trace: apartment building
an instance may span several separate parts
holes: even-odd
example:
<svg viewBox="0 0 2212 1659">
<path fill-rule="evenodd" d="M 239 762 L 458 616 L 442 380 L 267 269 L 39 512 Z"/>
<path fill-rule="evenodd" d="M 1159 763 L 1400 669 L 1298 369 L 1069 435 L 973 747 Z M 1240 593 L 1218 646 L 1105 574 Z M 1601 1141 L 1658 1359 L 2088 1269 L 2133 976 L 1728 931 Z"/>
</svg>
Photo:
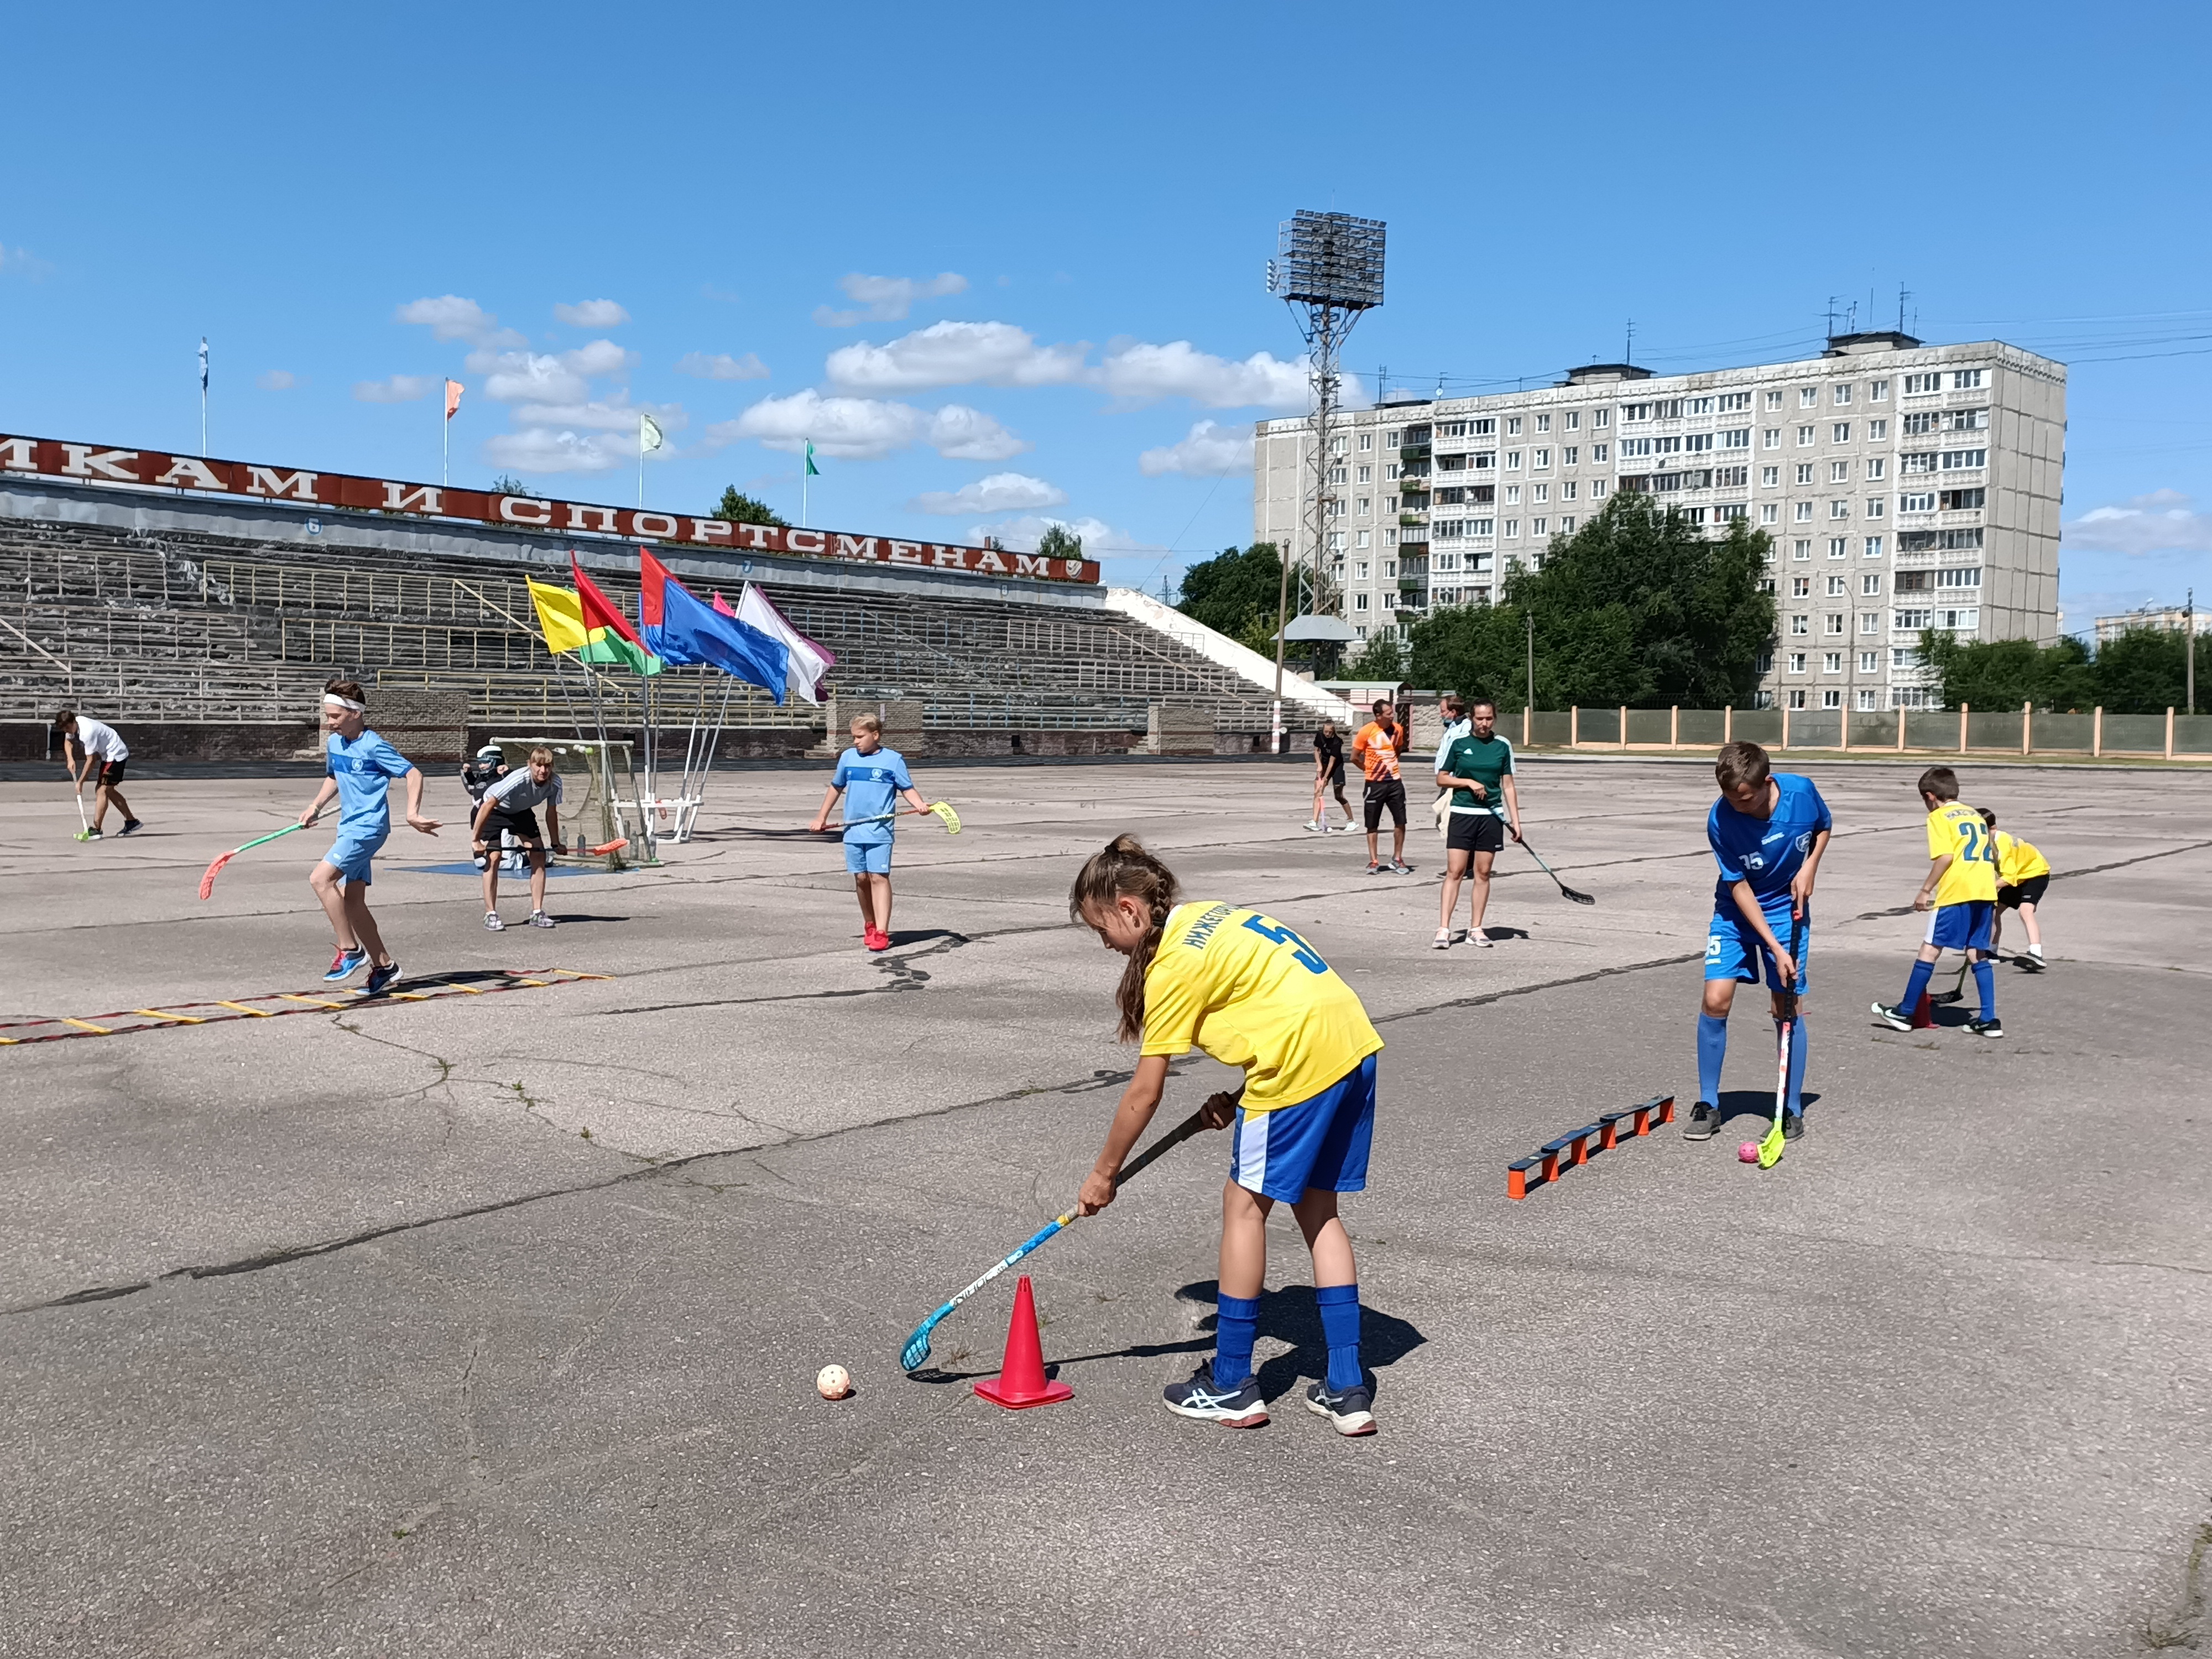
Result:
<svg viewBox="0 0 2212 1659">
<path fill-rule="evenodd" d="M 1924 707 L 1936 698 L 1917 647 L 1923 629 L 1947 629 L 1960 640 L 2057 639 L 2065 367 L 1998 341 L 1932 347 L 1899 332 L 1834 336 L 1819 358 L 1667 377 L 1627 364 L 1590 364 L 1548 388 L 1480 397 L 1395 402 L 1343 414 L 1330 441 L 1324 559 L 1358 636 L 1404 635 L 1413 620 L 1445 605 L 1492 603 L 1504 577 L 1519 565 L 1539 566 L 1547 547 L 1622 489 L 1648 494 L 1717 535 L 1744 519 L 1772 538 L 1768 580 L 1778 599 L 1778 635 L 1763 670 L 1761 701 L 1813 708 Z M 1261 422 L 1255 445 L 1254 536 L 1310 560 L 1310 421 Z"/>
<path fill-rule="evenodd" d="M 2128 612 L 2098 616 L 2094 620 L 2094 639 L 2099 645 L 2108 643 L 2131 630 L 2141 629 L 2175 632 L 2187 630 L 2197 635 L 2212 631 L 2212 614 L 2182 607 L 2160 607 L 2153 605 Z"/>
</svg>

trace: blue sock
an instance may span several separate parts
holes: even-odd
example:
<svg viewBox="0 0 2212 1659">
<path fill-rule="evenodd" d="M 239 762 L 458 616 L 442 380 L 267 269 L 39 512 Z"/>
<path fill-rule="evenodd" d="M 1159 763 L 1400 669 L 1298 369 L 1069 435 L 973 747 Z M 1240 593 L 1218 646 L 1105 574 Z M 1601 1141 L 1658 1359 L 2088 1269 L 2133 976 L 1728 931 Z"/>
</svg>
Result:
<svg viewBox="0 0 2212 1659">
<path fill-rule="evenodd" d="M 1252 1375 L 1252 1359 L 1258 1320 L 1259 1299 L 1218 1295 L 1217 1351 L 1212 1367 L 1213 1384 L 1220 1389 L 1234 1389 Z"/>
<path fill-rule="evenodd" d="M 1979 996 L 1980 1018 L 1985 1022 L 1996 1018 L 1995 981 L 1992 963 L 1986 957 L 1974 963 L 1972 969 Z"/>
<path fill-rule="evenodd" d="M 1698 1018 L 1697 1042 L 1699 1084 L 1698 1100 L 1717 1104 L 1726 1048 L 1728 1026 L 1726 1018 L 1701 1013 Z"/>
<path fill-rule="evenodd" d="M 1334 1392 L 1359 1386 L 1364 1379 L 1360 1359 L 1360 1310 L 1357 1284 L 1316 1288 L 1315 1295 L 1328 1352 L 1327 1387 Z"/>
<path fill-rule="evenodd" d="M 1808 1050 L 1808 1029 L 1805 1017 L 1800 1013 L 1796 1018 L 1791 1035 L 1791 1048 L 1788 1077 L 1785 1109 L 1792 1113 L 1802 1113 L 1802 1086 L 1807 1067 Z"/>
<path fill-rule="evenodd" d="M 1936 964 L 1930 962 L 1916 959 L 1909 978 L 1904 1000 L 1897 1006 L 1909 1018 L 1916 1011 L 1931 978 Z"/>
</svg>

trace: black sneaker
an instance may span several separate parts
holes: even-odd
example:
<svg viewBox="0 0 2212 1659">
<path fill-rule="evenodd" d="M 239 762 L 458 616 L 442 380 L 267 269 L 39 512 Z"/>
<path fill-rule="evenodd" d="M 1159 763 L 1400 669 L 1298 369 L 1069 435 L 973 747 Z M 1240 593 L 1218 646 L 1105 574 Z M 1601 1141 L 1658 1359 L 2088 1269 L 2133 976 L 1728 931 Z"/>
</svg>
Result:
<svg viewBox="0 0 2212 1659">
<path fill-rule="evenodd" d="M 1216 1422 L 1235 1428 L 1255 1428 L 1267 1425 L 1268 1412 L 1254 1376 L 1248 1376 L 1236 1389 L 1223 1391 L 1213 1383 L 1211 1361 L 1202 1362 L 1188 1381 L 1167 1387 L 1163 1395 L 1167 1408 L 1179 1415 Z"/>
<path fill-rule="evenodd" d="M 1308 1410 L 1328 1418 L 1339 1433 L 1348 1437 L 1375 1434 L 1376 1426 L 1373 1414 L 1371 1391 L 1363 1384 L 1339 1391 L 1331 1391 L 1323 1381 L 1311 1384 L 1307 1394 Z"/>
<path fill-rule="evenodd" d="M 1913 1027 L 1909 1013 L 1900 1006 L 1884 1005 L 1877 1002 L 1872 1005 L 1872 1012 L 1876 1018 L 1893 1030 L 1909 1032 Z"/>
<path fill-rule="evenodd" d="M 1699 1101 L 1695 1103 L 1682 1131 L 1684 1138 L 1694 1140 L 1708 1140 L 1716 1133 L 1720 1119 L 1716 1108 L 1711 1103 Z"/>
<path fill-rule="evenodd" d="M 396 962 L 373 967 L 364 983 L 362 995 L 372 997 L 383 994 L 400 978 L 400 967 Z"/>
<path fill-rule="evenodd" d="M 1801 1138 L 1805 1133 L 1805 1121 L 1802 1112 L 1784 1110 L 1782 1118 L 1782 1130 L 1784 1141 L 1793 1141 Z"/>
<path fill-rule="evenodd" d="M 120 834 L 126 836 L 134 834 L 143 827 L 143 821 L 134 818 L 125 819 L 121 828 Z"/>
<path fill-rule="evenodd" d="M 1979 1019 L 1969 1020 L 1966 1029 L 1973 1035 L 1993 1039 L 2001 1038 L 2004 1036 L 2001 1019 L 1993 1016 L 1986 1020 Z"/>
</svg>

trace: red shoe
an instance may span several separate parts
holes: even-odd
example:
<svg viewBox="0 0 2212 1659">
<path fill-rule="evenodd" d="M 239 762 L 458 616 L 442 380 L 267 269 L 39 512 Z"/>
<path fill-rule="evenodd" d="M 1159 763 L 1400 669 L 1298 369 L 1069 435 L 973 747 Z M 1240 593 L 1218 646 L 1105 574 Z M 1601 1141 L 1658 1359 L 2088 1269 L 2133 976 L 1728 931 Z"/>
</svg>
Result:
<svg viewBox="0 0 2212 1659">
<path fill-rule="evenodd" d="M 871 927 L 864 934 L 865 948 L 871 951 L 884 951 L 892 948 L 892 940 L 887 933 Z"/>
</svg>

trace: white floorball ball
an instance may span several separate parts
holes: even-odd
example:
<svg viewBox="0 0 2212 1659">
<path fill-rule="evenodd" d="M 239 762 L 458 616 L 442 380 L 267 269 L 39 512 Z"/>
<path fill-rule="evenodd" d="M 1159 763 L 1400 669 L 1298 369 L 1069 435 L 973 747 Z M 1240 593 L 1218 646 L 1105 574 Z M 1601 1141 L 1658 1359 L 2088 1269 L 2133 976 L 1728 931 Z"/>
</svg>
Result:
<svg viewBox="0 0 2212 1659">
<path fill-rule="evenodd" d="M 844 1367 L 835 1364 L 822 1368 L 816 1380 L 817 1390 L 824 1399 L 833 1401 L 843 1399 L 852 1392 L 852 1380 Z"/>
</svg>

